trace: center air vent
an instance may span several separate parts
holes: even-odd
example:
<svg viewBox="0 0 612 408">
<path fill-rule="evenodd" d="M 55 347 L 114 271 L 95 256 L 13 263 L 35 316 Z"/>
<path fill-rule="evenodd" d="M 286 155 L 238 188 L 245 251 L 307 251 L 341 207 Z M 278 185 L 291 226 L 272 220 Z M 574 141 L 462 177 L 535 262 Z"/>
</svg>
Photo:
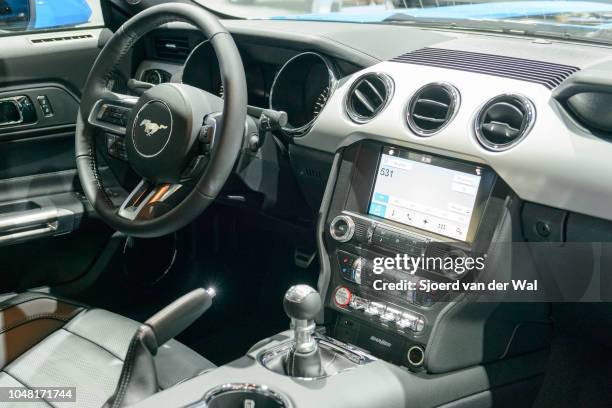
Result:
<svg viewBox="0 0 612 408">
<path fill-rule="evenodd" d="M 442 130 L 453 118 L 458 108 L 460 101 L 459 93 L 456 88 L 449 84 L 445 83 L 435 83 L 426 85 L 418 90 L 409 102 L 406 114 L 406 120 L 411 130 L 419 136 L 430 136 Z"/>
<path fill-rule="evenodd" d="M 535 117 L 535 109 L 533 103 L 525 97 L 519 95 L 510 94 L 498 96 L 487 102 L 477 116 L 475 123 L 475 133 L 480 143 L 489 150 L 498 151 L 502 151 L 511 148 L 522 140 L 528 133 L 533 125 Z"/>
<path fill-rule="evenodd" d="M 157 57 L 163 59 L 177 61 L 185 61 L 190 54 L 191 50 L 188 38 L 176 36 L 177 37 L 159 37 L 155 39 L 155 44 L 154 44 Z"/>
<path fill-rule="evenodd" d="M 369 73 L 357 79 L 351 88 L 348 94 L 346 104 L 346 110 L 349 117 L 354 121 L 358 123 L 365 123 L 371 120 L 379 114 L 387 105 L 393 94 L 393 81 L 388 75 L 380 73 Z"/>
</svg>

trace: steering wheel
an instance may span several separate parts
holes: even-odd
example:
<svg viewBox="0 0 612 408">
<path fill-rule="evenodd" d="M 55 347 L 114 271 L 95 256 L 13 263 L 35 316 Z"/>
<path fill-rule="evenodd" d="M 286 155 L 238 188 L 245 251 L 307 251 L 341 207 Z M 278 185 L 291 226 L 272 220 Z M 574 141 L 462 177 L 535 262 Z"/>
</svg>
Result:
<svg viewBox="0 0 612 408">
<path fill-rule="evenodd" d="M 76 126 L 76 159 L 78 172 L 85 195 L 103 220 L 116 230 L 138 237 L 157 237 L 174 232 L 191 222 L 205 210 L 215 199 L 231 173 L 242 146 L 247 110 L 247 89 L 244 69 L 240 55 L 232 38 L 215 16 L 195 5 L 168 3 L 149 8 L 135 16 L 119 28 L 100 53 L 91 70 L 84 89 Z M 108 79 L 115 68 L 139 38 L 163 24 L 177 21 L 190 23 L 201 31 L 214 48 L 219 62 L 224 90 L 224 99 L 194 87 L 177 83 L 164 83 L 148 89 L 139 97 L 114 93 L 107 88 Z M 96 159 L 96 139 L 105 146 L 107 137 L 124 137 L 127 163 L 143 179 L 122 204 L 116 206 L 103 185 Z"/>
</svg>

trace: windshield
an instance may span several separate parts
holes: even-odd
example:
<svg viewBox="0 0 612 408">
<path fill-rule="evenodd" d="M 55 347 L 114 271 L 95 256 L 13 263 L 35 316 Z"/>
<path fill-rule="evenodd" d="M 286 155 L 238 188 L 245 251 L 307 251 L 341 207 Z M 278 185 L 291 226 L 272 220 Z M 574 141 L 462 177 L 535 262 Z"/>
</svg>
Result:
<svg viewBox="0 0 612 408">
<path fill-rule="evenodd" d="M 253 19 L 274 19 L 392 24 L 401 24 L 442 28 L 508 32 L 527 35 L 564 38 L 569 39 L 612 42 L 612 1 L 566 1 L 550 0 L 546 1 L 446 0 L 195 0 L 204 6 L 224 14 L 237 17 Z"/>
</svg>

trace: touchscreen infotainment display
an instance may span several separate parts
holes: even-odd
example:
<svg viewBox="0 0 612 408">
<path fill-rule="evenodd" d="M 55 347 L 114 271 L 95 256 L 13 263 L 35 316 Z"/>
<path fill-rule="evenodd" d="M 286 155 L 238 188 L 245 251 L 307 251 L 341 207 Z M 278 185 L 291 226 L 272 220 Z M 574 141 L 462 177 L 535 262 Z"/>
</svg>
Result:
<svg viewBox="0 0 612 408">
<path fill-rule="evenodd" d="M 480 167 L 452 161 L 420 153 L 389 148 L 384 148 L 380 160 L 374 187 L 369 206 L 369 214 L 397 222 L 458 240 L 466 241 L 476 204 L 483 171 Z"/>
</svg>

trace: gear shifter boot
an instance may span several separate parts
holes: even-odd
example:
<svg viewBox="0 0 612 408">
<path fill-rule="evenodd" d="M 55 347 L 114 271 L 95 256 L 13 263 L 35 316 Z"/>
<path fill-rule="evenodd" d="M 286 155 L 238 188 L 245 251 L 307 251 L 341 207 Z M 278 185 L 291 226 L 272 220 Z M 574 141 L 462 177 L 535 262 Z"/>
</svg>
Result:
<svg viewBox="0 0 612 408">
<path fill-rule="evenodd" d="M 320 349 L 318 347 L 308 353 L 302 353 L 298 352 L 294 349 L 287 355 L 285 363 L 285 370 L 287 374 L 292 377 L 313 378 L 317 378 L 325 375 L 322 369 Z"/>
</svg>

